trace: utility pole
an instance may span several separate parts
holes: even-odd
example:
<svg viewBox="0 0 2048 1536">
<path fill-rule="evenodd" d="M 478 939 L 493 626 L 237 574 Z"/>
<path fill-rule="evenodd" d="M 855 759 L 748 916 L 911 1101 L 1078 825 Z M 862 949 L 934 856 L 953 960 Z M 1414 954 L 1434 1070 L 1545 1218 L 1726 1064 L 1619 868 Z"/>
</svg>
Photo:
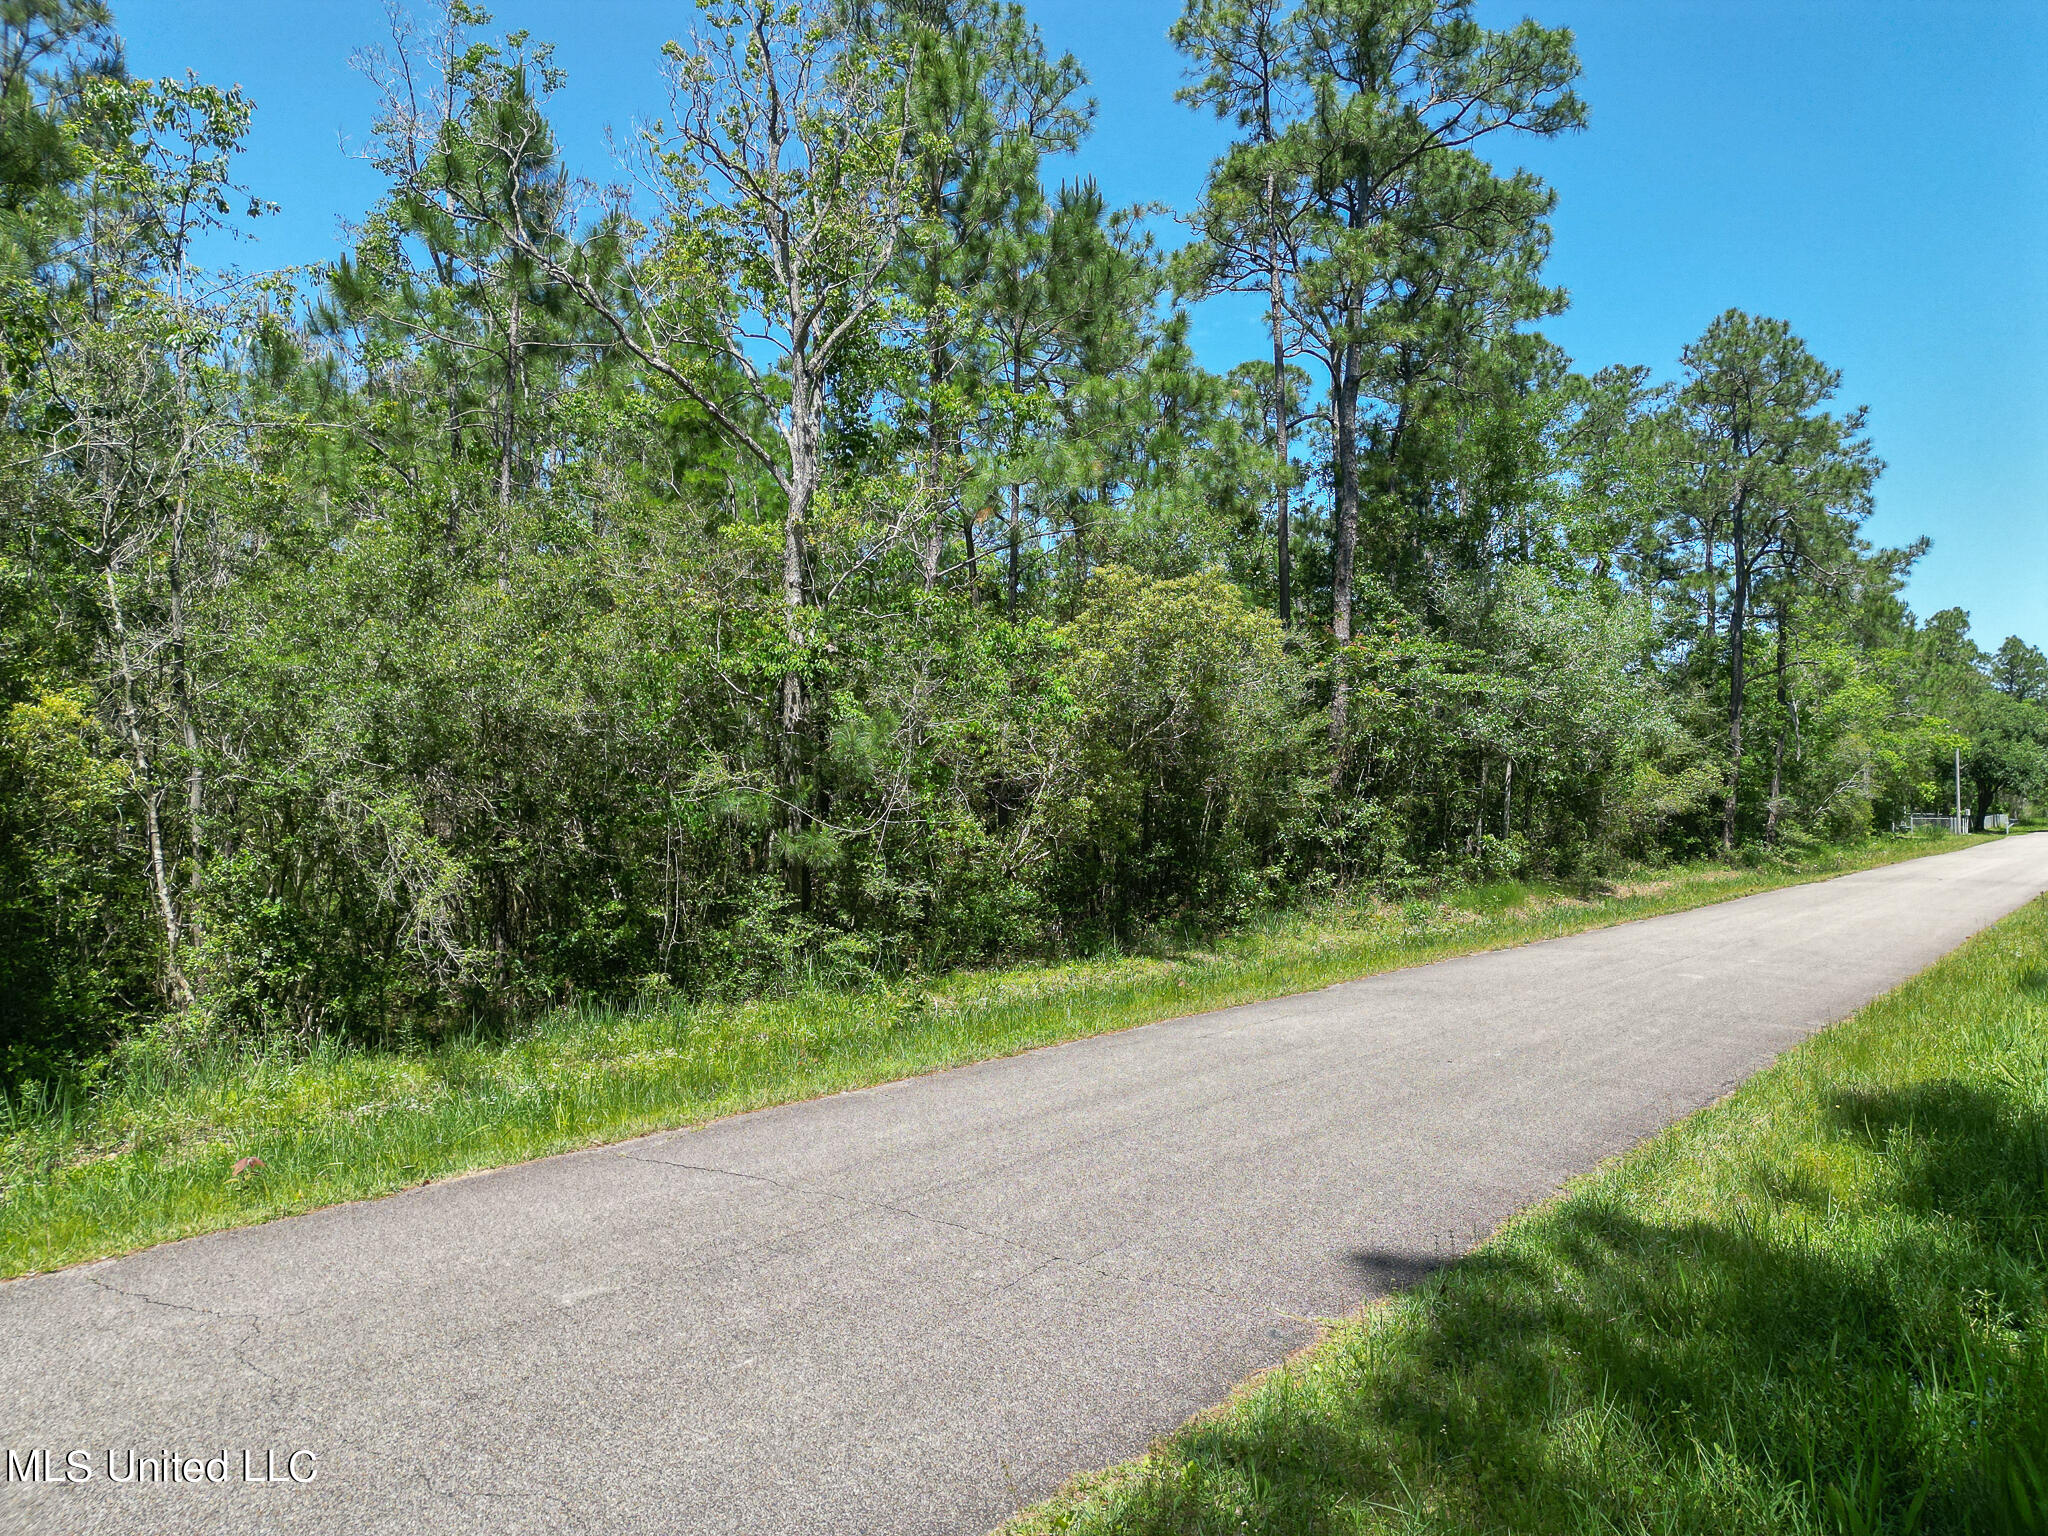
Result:
<svg viewBox="0 0 2048 1536">
<path fill-rule="evenodd" d="M 1955 748 L 1955 815 L 1957 823 L 1956 831 L 1960 833 L 1966 829 L 1961 826 L 1962 810 L 1962 792 L 1960 768 L 1960 746 Z"/>
</svg>

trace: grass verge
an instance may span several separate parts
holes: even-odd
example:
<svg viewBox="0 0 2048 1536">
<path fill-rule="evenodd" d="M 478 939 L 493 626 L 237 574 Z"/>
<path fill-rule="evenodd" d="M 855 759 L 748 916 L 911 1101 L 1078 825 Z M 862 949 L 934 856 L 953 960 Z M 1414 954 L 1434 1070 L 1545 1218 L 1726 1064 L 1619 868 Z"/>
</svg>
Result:
<svg viewBox="0 0 2048 1536">
<path fill-rule="evenodd" d="M 1867 1533 L 2048 1532 L 2048 899 L 2044 897 L 1849 1020 L 1816 1036 L 1735 1092 L 1509 1223 L 1483 1248 L 1406 1294 L 1363 1312 L 1135 1462 L 1082 1482 L 1006 1527 L 1004 1536 L 1164 1536 L 1198 1532 Z"/>
<path fill-rule="evenodd" d="M 35 1272 L 172 1239 L 380 1194 L 439 1178 L 1223 1006 L 1298 992 L 1386 969 L 1558 936 L 1964 846 L 1982 838 L 1890 838 L 1777 866 L 1668 869 L 1587 897 L 1513 883 L 1466 889 L 1439 899 L 1340 907 L 1269 917 L 1206 947 L 1042 965 L 727 1005 L 564 1010 L 535 1020 L 515 1036 L 448 1040 L 414 1050 L 242 1048 L 168 1059 L 138 1054 L 88 1100 L 13 1104 L 0 1119 L 0 1278 Z"/>
</svg>

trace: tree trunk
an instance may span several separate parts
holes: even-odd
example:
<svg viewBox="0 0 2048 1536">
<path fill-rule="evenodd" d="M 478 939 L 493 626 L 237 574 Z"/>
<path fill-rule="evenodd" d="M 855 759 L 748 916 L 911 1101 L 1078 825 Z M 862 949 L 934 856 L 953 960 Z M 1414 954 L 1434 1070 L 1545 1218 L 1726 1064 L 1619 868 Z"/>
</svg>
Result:
<svg viewBox="0 0 2048 1536">
<path fill-rule="evenodd" d="M 807 601 L 804 540 L 808 511 L 815 495 L 821 471 L 818 388 L 799 359 L 792 368 L 789 446 L 790 470 L 781 579 L 790 660 L 781 680 L 779 701 L 780 751 L 787 831 L 793 836 L 803 831 L 806 817 L 800 790 L 805 766 L 805 742 L 812 701 L 808 697 L 800 662 L 809 641 L 803 614 Z M 810 896 L 808 868 L 797 868 L 793 888 L 807 909 Z"/>
<path fill-rule="evenodd" d="M 972 510 L 962 506 L 962 533 L 965 546 L 965 563 L 967 592 L 971 608 L 978 608 L 978 567 L 975 519 Z"/>
<path fill-rule="evenodd" d="M 501 509 L 509 507 L 512 496 L 516 425 L 516 403 L 520 312 L 518 294 L 514 286 L 506 342 L 504 392 L 498 474 L 498 495 Z"/>
<path fill-rule="evenodd" d="M 800 634 L 799 614 L 809 601 L 804 567 L 808 515 L 819 488 L 821 476 L 822 382 L 812 377 L 807 366 L 801 362 L 792 367 L 790 429 L 788 439 L 790 468 L 781 587 L 792 638 Z"/>
<path fill-rule="evenodd" d="M 131 647 L 112 566 L 103 566 L 109 628 L 115 650 L 115 674 L 119 689 L 116 714 L 129 756 L 142 813 L 151 887 L 165 944 L 165 984 L 175 1006 L 186 1007 L 194 998 L 181 961 L 184 937 L 166 855 L 161 814 L 163 795 L 155 780 L 135 694 L 136 681 Z"/>
<path fill-rule="evenodd" d="M 1746 488 L 1738 491 L 1732 511 L 1731 538 L 1731 599 L 1729 607 L 1730 709 L 1728 778 L 1723 830 L 1724 851 L 1732 851 L 1735 845 L 1741 769 L 1745 679 L 1744 635 L 1751 565 L 1746 547 Z"/>
<path fill-rule="evenodd" d="M 944 429 L 937 402 L 946 372 L 946 351 L 937 329 L 928 319 L 926 323 L 928 362 L 927 444 L 935 486 L 943 483 Z M 935 508 L 923 559 L 925 591 L 930 592 L 936 585 L 942 556 L 945 525 L 943 515 Z"/>
<path fill-rule="evenodd" d="M 1788 680 L 1788 649 L 1790 641 L 1789 599 L 1782 596 L 1776 606 L 1775 692 L 1779 715 L 1773 750 L 1773 766 L 1765 835 L 1767 841 L 1775 841 L 1780 818 L 1783 768 L 1790 720 L 1790 704 Z"/>
<path fill-rule="evenodd" d="M 446 550 L 452 556 L 460 543 L 462 528 L 461 495 L 458 476 L 451 473 L 448 480 L 447 512 L 443 535 Z M 447 406 L 447 424 L 450 466 L 460 465 L 462 433 L 459 412 L 459 403 L 454 381 L 454 370 L 451 369 Z"/>
<path fill-rule="evenodd" d="M 1705 604 L 1705 630 L 1710 642 L 1718 628 L 1719 618 L 1713 523 L 1710 519 L 1702 525 L 1702 539 L 1704 554 Z"/>
<path fill-rule="evenodd" d="M 1279 249 L 1276 181 L 1269 171 L 1266 184 L 1269 224 L 1268 260 L 1269 274 L 1269 295 L 1274 371 L 1274 422 L 1276 461 L 1276 549 L 1277 613 L 1283 629 L 1291 627 L 1291 567 L 1289 438 L 1282 303 L 1282 280 Z"/>
<path fill-rule="evenodd" d="M 182 743 L 185 754 L 187 897 L 186 924 L 193 944 L 202 940 L 197 904 L 189 899 L 196 893 L 201 877 L 205 775 L 197 729 L 197 690 L 191 673 L 185 593 L 185 535 L 188 516 L 186 489 L 181 485 L 174 511 L 168 568 L 168 587 L 171 653 Z"/>
<path fill-rule="evenodd" d="M 1472 836 L 1468 842 L 1468 855 L 1476 856 L 1483 840 L 1485 821 L 1490 759 L 1482 752 L 1480 759 L 1480 767 L 1475 818 Z"/>
<path fill-rule="evenodd" d="M 1009 487 L 1009 513 L 1006 616 L 1013 624 L 1017 618 L 1021 570 L 1021 483 L 1012 483 Z M 1022 338 L 1018 337 L 1012 349 L 1012 374 L 1011 385 L 1014 397 L 1021 398 L 1023 393 L 1022 378 L 1023 373 Z"/>
<path fill-rule="evenodd" d="M 1007 559 L 1007 588 L 1006 617 L 1014 624 L 1018 615 L 1022 547 L 1021 528 L 1021 485 L 1009 486 L 1010 508 Z"/>
<path fill-rule="evenodd" d="M 1348 717 L 1348 682 L 1345 672 L 1345 651 L 1352 636 L 1352 590 L 1358 528 L 1359 493 L 1356 416 L 1359 388 L 1357 343 L 1348 339 L 1340 350 L 1334 402 L 1336 422 L 1338 473 L 1336 516 L 1333 538 L 1333 633 L 1336 643 L 1330 726 L 1333 754 L 1332 787 L 1342 782 Z"/>
</svg>

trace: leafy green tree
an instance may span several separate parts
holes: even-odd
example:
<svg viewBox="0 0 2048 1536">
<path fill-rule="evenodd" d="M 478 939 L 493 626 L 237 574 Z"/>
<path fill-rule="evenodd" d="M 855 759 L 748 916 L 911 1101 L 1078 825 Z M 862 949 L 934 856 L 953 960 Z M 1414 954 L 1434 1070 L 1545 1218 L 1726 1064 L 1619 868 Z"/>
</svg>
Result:
<svg viewBox="0 0 2048 1536">
<path fill-rule="evenodd" d="M 2023 703 L 2048 701 L 2048 657 L 2016 636 L 2008 636 L 1990 660 L 1989 673 L 1994 687 L 2007 696 Z"/>
<path fill-rule="evenodd" d="M 1340 647 L 1350 641 L 1362 486 L 1361 449 L 1369 445 L 1383 470 L 1398 462 L 1426 390 L 1453 381 L 1476 336 L 1554 308 L 1557 299 L 1534 282 L 1551 196 L 1527 173 L 1497 177 L 1471 148 L 1496 132 L 1552 135 L 1580 126 L 1584 109 L 1569 87 L 1578 69 L 1568 34 L 1526 22 L 1504 32 L 1480 27 L 1465 0 L 1311 0 L 1301 8 L 1290 52 L 1307 106 L 1277 152 L 1296 179 L 1287 200 L 1300 206 L 1299 242 L 1287 304 L 1299 351 L 1319 361 L 1328 375 L 1334 455 L 1331 570 L 1333 634 Z M 1334 679 L 1330 720 L 1333 744 L 1345 741 L 1348 691 L 1341 666 Z M 1362 399 L 1381 403 L 1371 422 L 1361 421 Z M 1389 473 L 1376 489 L 1384 501 L 1396 494 Z"/>
<path fill-rule="evenodd" d="M 977 600 L 979 582 L 977 521 L 956 493 L 966 468 L 963 435 L 987 394 L 984 362 L 993 361 L 984 332 L 1001 310 L 991 285 L 1000 279 L 992 249 L 1041 199 L 1039 172 L 1041 157 L 1074 149 L 1092 117 L 1093 102 L 1076 100 L 1087 79 L 1071 55 L 1051 56 L 1020 6 L 995 0 L 937 7 L 909 4 L 892 7 L 890 19 L 907 37 L 912 64 L 906 120 L 917 184 L 918 231 L 902 252 L 899 281 L 922 333 L 923 366 L 915 391 L 915 409 L 923 418 L 926 472 L 948 488 L 949 512 L 933 518 L 924 549 L 925 585 L 938 583 L 947 522 L 959 526 L 969 601 Z"/>
<path fill-rule="evenodd" d="M 1731 309 L 1683 353 L 1687 379 L 1677 398 L 1689 436 L 1694 478 L 1685 502 L 1699 557 L 1698 580 L 1705 607 L 1701 642 L 1725 659 L 1728 746 L 1722 832 L 1723 848 L 1735 847 L 1743 783 L 1744 731 L 1750 676 L 1749 646 L 1759 585 L 1776 573 L 1785 602 L 1822 547 L 1844 543 L 1870 511 L 1871 486 L 1881 467 L 1863 436 L 1863 411 L 1837 416 L 1824 409 L 1839 387 L 1841 374 L 1822 365 L 1783 321 L 1755 318 Z M 1780 609 L 1781 661 L 1786 655 L 1783 623 L 1790 606 Z"/>
<path fill-rule="evenodd" d="M 238 553 L 232 512 L 249 493 L 242 351 L 276 285 L 262 280 L 208 277 L 193 264 L 194 240 L 221 225 L 243 195 L 230 176 L 251 112 L 242 95 L 193 82 L 104 79 L 89 81 L 64 125 L 76 166 L 76 224 L 61 253 L 68 281 L 44 290 L 43 327 L 52 344 L 44 366 L 15 407 L 41 428 L 35 447 L 50 472 L 32 477 L 16 530 L 34 549 L 40 601 L 85 632 L 111 733 L 126 759 L 155 911 L 165 993 L 178 1005 L 196 999 L 188 958 L 203 938 L 202 885 L 211 850 L 206 712 L 208 631 L 202 616 L 210 590 L 227 580 Z"/>
<path fill-rule="evenodd" d="M 1075 820 L 1078 839 L 1066 877 L 1075 886 L 1072 896 L 1112 927 L 1173 911 L 1242 910 L 1269 894 L 1281 854 L 1280 841 L 1300 788 L 1289 765 L 1301 749 L 1305 719 L 1295 705 L 1301 679 L 1282 645 L 1277 619 L 1247 607 L 1233 586 L 1209 573 L 1158 581 L 1112 565 L 1092 578 L 1087 609 L 1067 628 L 1066 682 L 1074 700 L 1078 781 L 1064 813 Z"/>
<path fill-rule="evenodd" d="M 1262 291 L 1267 299 L 1273 372 L 1267 392 L 1275 466 L 1273 496 L 1276 604 L 1282 628 L 1292 626 L 1292 466 L 1289 447 L 1292 411 L 1287 382 L 1289 353 L 1286 294 L 1298 253 L 1297 177 L 1288 173 L 1281 138 L 1285 125 L 1299 111 L 1300 73 L 1290 54 L 1293 26 L 1278 0 L 1191 0 L 1169 35 L 1189 59 L 1196 79 L 1179 93 L 1181 99 L 1230 118 L 1248 136 L 1212 168 L 1196 220 L 1201 238 L 1183 257 L 1183 282 L 1205 293 Z"/>
<path fill-rule="evenodd" d="M 1562 546 L 1575 566 L 1588 572 L 1597 585 L 1610 582 L 1650 598 L 1660 597 L 1675 572 L 1670 566 L 1666 530 L 1671 511 L 1677 505 L 1686 465 L 1683 440 L 1669 411 L 1669 387 L 1653 382 L 1647 366 L 1612 366 L 1589 377 L 1573 374 L 1561 382 L 1554 397 L 1555 414 L 1546 426 L 1557 497 L 1554 510 Z"/>
<path fill-rule="evenodd" d="M 74 140 L 64 121 L 76 112 L 82 91 L 94 81 L 123 77 L 121 51 L 108 8 L 98 0 L 0 0 L 0 278 L 9 290 L 8 333 L 16 345 L 38 333 L 21 329 L 32 317 L 14 304 L 23 296 L 21 285 L 33 285 L 53 257 L 53 244 L 76 227 L 71 187 L 82 169 Z M 11 363 L 17 373 L 24 360 L 18 353 Z"/>
<path fill-rule="evenodd" d="M 452 187 L 446 207 L 454 220 L 484 230 L 538 274 L 574 294 L 650 377 L 692 403 L 770 479 L 781 505 L 780 595 L 784 614 L 784 660 L 777 692 L 786 841 L 799 881 L 809 878 L 797 853 L 815 809 L 802 785 L 817 745 L 823 635 L 813 614 L 829 588 L 814 569 L 812 538 L 827 466 L 827 429 L 834 370 L 870 341 L 893 296 L 891 279 L 915 229 L 918 189 L 906 83 L 914 37 L 847 27 L 833 6 L 773 6 L 708 4 L 689 45 L 667 45 L 671 115 L 645 130 L 645 150 L 660 208 L 646 226 L 617 212 L 601 237 L 621 250 L 620 279 L 606 281 L 511 208 L 465 187 Z M 509 160 L 517 147 L 499 132 L 492 151 Z"/>
<path fill-rule="evenodd" d="M 1051 199 L 1006 233 L 992 251 L 989 330 L 1000 349 L 1000 390 L 990 394 L 988 474 L 1009 503 L 1008 617 L 1018 616 L 1027 542 L 1042 559 L 1047 546 L 1065 546 L 1073 591 L 1085 581 L 1091 542 L 1114 541 L 1119 494 L 1133 493 L 1149 467 L 1144 440 L 1173 409 L 1178 394 L 1148 395 L 1147 384 L 1161 382 L 1161 354 L 1175 351 L 1169 332 L 1153 324 L 1153 312 L 1164 282 L 1150 242 L 1136 230 L 1136 210 L 1110 210 L 1092 178 L 1061 186 Z M 1177 353 L 1184 374 L 1193 364 L 1183 347 Z"/>
<path fill-rule="evenodd" d="M 391 47 L 361 57 L 382 98 L 370 160 L 392 188 L 360 230 L 355 250 L 327 275 L 328 300 L 315 312 L 315 334 L 333 339 L 352 377 L 331 399 L 356 407 L 346 429 L 362 435 L 388 469 L 423 491 L 429 464 L 441 462 L 432 494 L 445 501 L 445 539 L 452 548 L 487 498 L 503 509 L 540 476 L 566 384 L 602 354 L 605 337 L 566 284 L 548 277 L 524 241 L 592 283 L 603 283 L 602 243 L 582 242 L 572 227 L 572 190 L 545 114 L 545 101 L 563 83 L 550 49 L 514 32 L 501 46 L 470 39 L 484 15 L 458 3 L 429 37 L 398 21 Z M 491 210 L 490 220 L 458 218 L 457 206 Z M 521 242 L 506 239 L 504 228 L 521 230 Z"/>
<path fill-rule="evenodd" d="M 1971 791 L 1972 828 L 1982 831 L 1986 817 L 2001 800 L 2009 806 L 2030 805 L 2048 797 L 2048 707 L 2006 695 L 1994 695 L 1983 701 L 1971 722 L 1971 739 L 1962 763 Z"/>
<path fill-rule="evenodd" d="M 1917 636 L 1917 703 L 1919 710 L 1946 723 L 1954 733 L 1940 743 L 1941 760 L 1928 764 L 1927 777 L 1946 785 L 1951 763 L 1958 761 L 1969 792 L 1966 809 L 1977 829 L 1996 804 L 2025 805 L 2048 795 L 2048 713 L 2036 691 L 2041 653 L 2012 636 L 1989 656 L 1972 639 L 1968 612 L 1950 607 L 1929 617 Z"/>
<path fill-rule="evenodd" d="M 123 762 L 92 711 L 90 699 L 66 692 L 7 704 L 0 716 L 0 1023 L 0 1089 L 76 1071 L 113 1042 L 121 1028 L 149 1011 L 161 976 L 158 940 L 150 931 L 140 867 L 123 849 L 123 811 L 131 796 Z"/>
</svg>

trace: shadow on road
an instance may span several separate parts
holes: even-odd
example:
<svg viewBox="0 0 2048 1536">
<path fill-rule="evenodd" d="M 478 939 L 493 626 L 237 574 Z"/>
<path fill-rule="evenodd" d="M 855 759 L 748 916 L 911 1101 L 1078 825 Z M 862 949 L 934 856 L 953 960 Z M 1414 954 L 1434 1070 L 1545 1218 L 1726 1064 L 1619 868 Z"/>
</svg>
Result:
<svg viewBox="0 0 2048 1536">
<path fill-rule="evenodd" d="M 1235 1412 L 1199 1423 L 1116 1503 L 1115 1532 L 1430 1530 L 1595 1531 L 2048 1532 L 2048 1119 L 2039 1110 L 2044 1085 L 2015 1080 L 2009 1088 L 1942 1081 L 1903 1092 L 1847 1094 L 1815 1113 L 1810 1137 L 1786 1163 L 1735 1169 L 1705 1218 L 1646 1220 L 1594 1189 L 1525 1224 L 1488 1249 L 1445 1268 L 1431 1255 L 1362 1250 L 1349 1255 L 1368 1291 L 1420 1284 L 1402 1304 L 1336 1336 L 1311 1368 L 1270 1378 Z"/>
<path fill-rule="evenodd" d="M 1369 1298 L 1383 1296 L 1394 1291 L 1410 1289 L 1441 1269 L 1451 1260 L 1443 1254 L 1370 1249 L 1358 1249 L 1345 1254 L 1346 1263 L 1358 1274 L 1364 1296 Z"/>
</svg>

